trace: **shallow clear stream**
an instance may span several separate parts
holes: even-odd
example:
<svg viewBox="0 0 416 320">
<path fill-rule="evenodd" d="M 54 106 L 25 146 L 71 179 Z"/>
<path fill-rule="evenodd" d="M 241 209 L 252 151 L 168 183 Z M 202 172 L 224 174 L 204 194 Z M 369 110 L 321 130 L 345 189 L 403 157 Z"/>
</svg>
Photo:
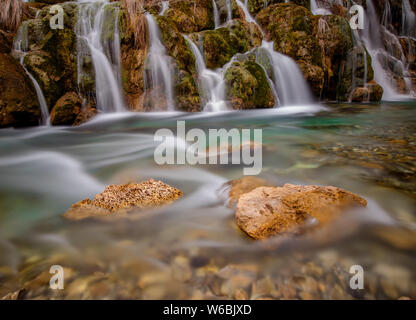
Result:
<svg viewBox="0 0 416 320">
<path fill-rule="evenodd" d="M 0 297 L 23 288 L 21 296 L 25 298 L 120 298 L 124 299 L 195 298 L 369 298 L 398 298 L 402 296 L 416 298 L 416 104 L 411 102 L 369 105 L 326 105 L 324 110 L 296 107 L 240 112 L 188 114 L 179 113 L 107 114 L 79 127 L 67 128 L 42 127 L 22 130 L 0 129 Z M 234 222 L 234 211 L 224 206 L 224 192 L 220 191 L 224 182 L 242 177 L 242 167 L 238 165 L 175 166 L 157 166 L 153 159 L 153 133 L 160 128 L 170 128 L 175 132 L 177 120 L 186 120 L 186 128 L 263 128 L 263 171 L 261 175 L 277 185 L 286 183 L 332 185 L 347 189 L 367 199 L 368 207 L 358 212 L 349 213 L 334 225 L 318 233 L 290 238 L 283 237 L 257 242 L 251 240 L 239 231 Z M 61 216 L 73 203 L 102 192 L 107 184 L 144 180 L 150 177 L 161 180 L 182 190 L 185 197 L 172 206 L 157 210 L 145 218 L 131 221 L 96 222 L 92 221 L 76 223 L 63 220 Z M 65 290 L 49 290 L 49 267 L 56 263 L 65 267 Z M 351 265 L 361 265 L 365 272 L 365 289 L 352 291 L 349 286 Z"/>
</svg>

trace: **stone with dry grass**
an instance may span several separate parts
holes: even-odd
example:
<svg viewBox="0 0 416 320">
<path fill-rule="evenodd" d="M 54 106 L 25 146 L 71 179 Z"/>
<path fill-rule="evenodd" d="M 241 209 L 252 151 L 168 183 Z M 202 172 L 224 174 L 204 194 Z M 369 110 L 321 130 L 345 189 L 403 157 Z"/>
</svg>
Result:
<svg viewBox="0 0 416 320">
<path fill-rule="evenodd" d="M 108 219 L 131 216 L 135 212 L 167 205 L 179 199 L 182 195 L 181 191 L 162 182 L 152 179 L 137 184 L 131 183 L 123 185 L 113 185 L 107 186 L 104 192 L 96 195 L 93 200 L 85 199 L 77 203 L 73 204 L 71 208 L 62 216 L 70 220 L 81 220 L 89 218 Z"/>
</svg>

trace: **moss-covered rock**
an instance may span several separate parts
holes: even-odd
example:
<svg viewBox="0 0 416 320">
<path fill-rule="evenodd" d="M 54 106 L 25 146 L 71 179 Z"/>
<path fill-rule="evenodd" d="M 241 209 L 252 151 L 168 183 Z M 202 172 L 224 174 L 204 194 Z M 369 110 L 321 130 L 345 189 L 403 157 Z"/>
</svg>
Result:
<svg viewBox="0 0 416 320">
<path fill-rule="evenodd" d="M 195 0 L 191 1 L 185 0 L 170 2 L 169 8 L 166 12 L 164 16 L 170 19 L 175 25 L 179 31 L 185 33 L 189 33 L 198 32 L 204 30 L 213 29 L 215 25 L 214 21 L 212 0 Z"/>
<path fill-rule="evenodd" d="M 200 111 L 200 100 L 196 82 L 197 76 L 195 66 L 195 58 L 192 52 L 188 46 L 185 39 L 176 26 L 169 18 L 162 16 L 155 17 L 161 32 L 163 42 L 169 55 L 174 59 L 178 70 L 175 75 L 175 81 L 176 105 L 177 109 L 184 111 Z"/>
<path fill-rule="evenodd" d="M 369 82 L 365 87 L 356 87 L 353 91 L 351 95 L 351 101 L 354 102 L 376 102 L 381 100 L 383 94 L 383 90 L 381 86 L 373 81 Z"/>
<path fill-rule="evenodd" d="M 74 124 L 83 107 L 81 99 L 77 93 L 73 92 L 68 92 L 58 100 L 52 110 L 51 115 L 50 121 L 52 125 L 70 125 Z"/>
<path fill-rule="evenodd" d="M 226 94 L 233 109 L 272 108 L 275 104 L 274 97 L 266 75 L 262 67 L 254 61 L 254 55 L 249 60 L 240 62 L 239 60 L 235 62 L 227 69 L 225 74 Z"/>
<path fill-rule="evenodd" d="M 127 22 L 127 18 L 123 7 L 120 11 L 119 21 L 120 35 L 121 65 L 122 69 L 121 71 L 122 83 L 126 98 L 126 102 L 127 108 L 133 111 L 144 111 L 144 75 L 145 63 L 148 47 L 148 41 L 141 45 L 135 41 L 134 31 L 132 25 Z M 143 15 L 140 19 L 144 19 Z"/>
<path fill-rule="evenodd" d="M 327 99 L 332 100 L 349 101 L 353 91 L 357 87 L 364 87 L 366 83 L 374 79 L 374 72 L 372 66 L 372 59 L 365 47 L 356 45 L 351 49 L 349 51 L 345 58 L 339 61 L 339 65 L 333 70 L 337 71 L 329 78 L 325 85 L 325 91 L 323 96 Z M 334 61 L 332 65 L 335 65 Z"/>
<path fill-rule="evenodd" d="M 253 15 L 257 14 L 258 12 L 272 4 L 284 3 L 287 1 L 283 0 L 248 0 L 247 3 L 249 12 Z M 308 9 L 310 9 L 310 0 L 293 0 L 289 2 L 291 2 L 297 5 L 302 6 Z"/>
<path fill-rule="evenodd" d="M 259 12 L 256 18 L 270 40 L 274 40 L 274 49 L 279 52 L 289 56 L 295 60 L 299 65 L 312 89 L 315 95 L 319 97 L 323 88 L 324 78 L 322 49 L 317 38 L 317 17 L 311 14 L 306 8 L 290 3 L 272 5 Z"/>
<path fill-rule="evenodd" d="M 29 20 L 25 22 L 27 28 L 29 49 L 24 61 L 25 66 L 38 82 L 43 92 L 50 109 L 65 92 L 76 91 L 77 84 L 76 36 L 74 31 L 77 14 L 77 4 L 65 3 L 62 5 L 64 9 L 64 29 L 51 29 L 49 24 L 51 16 L 49 12 L 49 7 L 45 7 L 41 10 L 36 19 Z"/>
<path fill-rule="evenodd" d="M 226 23 L 228 18 L 228 15 L 227 0 L 215 0 L 217 5 L 217 7 L 219 14 L 220 21 L 219 21 L 221 25 Z M 235 0 L 228 0 L 230 1 L 231 15 L 231 19 L 242 19 L 243 17 L 243 12 L 241 12 L 241 10 L 238 6 Z"/>
<path fill-rule="evenodd" d="M 244 53 L 261 44 L 262 38 L 261 32 L 254 23 L 249 23 L 243 20 L 239 20 L 235 19 L 225 27 L 222 27 L 215 30 L 204 31 L 197 35 L 196 34 L 192 35 L 193 40 L 199 39 L 201 36 L 203 53 L 207 67 L 208 68 L 213 69 L 220 68 L 230 61 L 233 56 L 237 53 Z"/>
<path fill-rule="evenodd" d="M 371 57 L 364 46 L 354 45 L 349 24 L 345 18 L 337 15 L 326 15 L 318 18 L 317 23 L 317 37 L 322 50 L 323 60 L 323 66 L 325 74 L 325 79 L 324 88 L 320 97 L 329 100 L 336 100 L 347 101 L 353 89 L 357 86 L 365 86 L 364 81 L 369 81 L 373 79 L 373 70 L 371 64 Z"/>
<path fill-rule="evenodd" d="M 26 74 L 19 62 L 9 55 L 5 53 L 0 53 L 0 127 L 11 127 L 34 126 L 39 124 L 41 117 L 40 107 L 38 103 L 36 93 L 32 83 Z"/>
</svg>

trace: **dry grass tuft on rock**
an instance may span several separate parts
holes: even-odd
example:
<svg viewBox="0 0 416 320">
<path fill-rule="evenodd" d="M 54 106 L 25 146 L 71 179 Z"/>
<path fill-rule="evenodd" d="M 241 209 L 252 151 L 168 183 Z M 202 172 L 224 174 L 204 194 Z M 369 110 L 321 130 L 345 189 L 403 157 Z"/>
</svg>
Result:
<svg viewBox="0 0 416 320">
<path fill-rule="evenodd" d="M 16 31 L 21 21 L 23 9 L 23 5 L 22 0 L 0 0 L 0 29 L 12 32 Z"/>
<path fill-rule="evenodd" d="M 96 195 L 93 200 L 85 199 L 77 203 L 73 204 L 71 208 L 62 216 L 70 220 L 81 220 L 89 218 L 109 219 L 128 216 L 133 211 L 155 208 L 169 204 L 179 199 L 182 195 L 181 191 L 162 182 L 152 179 L 137 184 L 131 183 L 123 185 L 113 185 L 107 186 L 104 192 Z"/>
</svg>

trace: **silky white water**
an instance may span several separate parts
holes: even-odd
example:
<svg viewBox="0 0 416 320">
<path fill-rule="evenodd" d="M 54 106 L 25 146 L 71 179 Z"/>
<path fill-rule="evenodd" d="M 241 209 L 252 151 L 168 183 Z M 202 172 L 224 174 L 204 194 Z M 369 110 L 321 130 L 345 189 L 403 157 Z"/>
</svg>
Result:
<svg viewBox="0 0 416 320">
<path fill-rule="evenodd" d="M 104 112 L 119 112 L 125 110 L 125 106 L 121 88 L 120 73 L 120 43 L 118 27 L 118 13 L 119 9 L 107 0 L 85 1 L 79 0 L 79 11 L 77 24 L 75 30 L 78 40 L 77 46 L 78 56 L 78 84 L 82 92 L 84 86 L 83 77 L 91 77 L 91 70 L 85 70 L 84 66 L 87 60 L 91 59 L 93 64 L 95 80 L 95 90 L 97 110 Z M 115 19 L 114 24 L 114 30 L 109 30 L 110 23 L 108 23 L 108 19 Z"/>
<path fill-rule="evenodd" d="M 149 45 L 148 54 L 146 58 L 145 84 L 145 88 L 147 95 L 146 99 L 152 108 L 152 110 L 156 110 L 160 104 L 159 102 L 161 98 L 166 100 L 166 109 L 171 111 L 175 109 L 175 103 L 173 83 L 173 73 L 174 63 L 172 58 L 168 55 L 165 47 L 162 41 L 159 28 L 154 18 L 151 14 L 146 14 L 146 18 L 149 36 Z"/>
<path fill-rule="evenodd" d="M 227 21 L 226 21 L 227 23 L 231 21 L 232 19 L 232 15 L 231 0 L 226 0 L 227 16 Z"/>
<path fill-rule="evenodd" d="M 272 76 L 270 80 L 274 83 L 274 87 L 277 95 L 276 99 L 279 103 L 280 106 L 295 105 L 310 104 L 314 102 L 308 85 L 299 68 L 293 59 L 274 50 L 274 42 L 263 40 L 261 45 L 257 52 L 257 57 L 262 52 L 266 52 L 272 67 Z M 238 6 L 243 10 L 247 22 L 251 23 L 255 23 L 259 30 L 263 33 L 262 29 L 251 15 L 246 7 L 240 0 L 236 0 Z"/>
<path fill-rule="evenodd" d="M 224 101 L 225 96 L 224 87 L 225 87 L 223 74 L 223 70 L 221 69 L 215 71 L 207 68 L 204 59 L 200 50 L 198 47 L 189 37 L 185 36 L 189 46 L 194 55 L 195 59 L 195 63 L 198 74 L 200 96 L 204 103 L 203 111 L 222 111 L 227 110 L 225 99 Z"/>
<path fill-rule="evenodd" d="M 382 86 L 384 91 L 382 100 L 394 100 L 406 98 L 410 96 L 398 93 L 396 86 L 393 82 L 392 75 L 382 66 L 382 61 L 389 58 L 393 60 L 397 60 L 389 53 L 385 49 L 382 41 L 381 36 L 386 29 L 382 30 L 383 27 L 379 24 L 378 16 L 373 3 L 372 0 L 367 1 L 367 6 L 364 29 L 359 32 L 360 39 L 365 45 L 372 58 L 372 66 L 374 70 L 374 80 Z M 399 61 L 396 61 L 397 64 Z"/>
<path fill-rule="evenodd" d="M 161 10 L 159 14 L 159 15 L 164 16 L 164 15 L 169 8 L 169 1 L 162 1 L 161 6 Z"/>
<path fill-rule="evenodd" d="M 218 8 L 216 2 L 216 0 L 212 0 L 213 7 L 213 11 L 214 19 L 215 29 L 217 29 L 220 25 L 220 18 Z"/>
<path fill-rule="evenodd" d="M 402 35 L 408 36 L 411 37 L 416 37 L 416 14 L 413 12 L 409 2 L 409 0 L 402 0 Z"/>
<path fill-rule="evenodd" d="M 325 8 L 323 8 L 318 5 L 316 0 L 310 0 L 310 6 L 311 12 L 315 15 L 328 15 L 332 14 L 331 11 Z"/>
<path fill-rule="evenodd" d="M 382 100 L 399 100 L 411 98 L 412 90 L 411 81 L 407 69 L 407 65 L 405 57 L 403 53 L 399 59 L 394 56 L 394 50 L 401 47 L 398 37 L 391 32 L 392 26 L 391 6 L 389 1 L 385 1 L 384 10 L 380 21 L 375 8 L 373 2 L 369 0 L 365 11 L 364 29 L 352 32 L 358 41 L 357 45 L 361 46 L 359 42 L 363 43 L 367 49 L 372 59 L 372 66 L 374 70 L 374 80 L 382 86 L 384 91 Z M 416 17 L 410 6 L 409 0 L 402 0 L 402 35 L 407 36 L 411 36 L 415 34 L 416 26 Z M 331 14 L 330 10 L 320 6 L 319 2 L 315 0 L 311 0 L 311 10 L 314 15 L 320 15 Z M 403 94 L 399 93 L 392 73 L 403 76 L 405 82 L 407 94 Z M 390 71 L 386 69 L 386 64 L 390 61 L 394 63 L 394 70 Z M 382 37 L 387 37 L 388 43 L 396 45 L 385 46 Z M 342 5 L 341 1 L 337 1 L 338 4 Z"/>
</svg>

